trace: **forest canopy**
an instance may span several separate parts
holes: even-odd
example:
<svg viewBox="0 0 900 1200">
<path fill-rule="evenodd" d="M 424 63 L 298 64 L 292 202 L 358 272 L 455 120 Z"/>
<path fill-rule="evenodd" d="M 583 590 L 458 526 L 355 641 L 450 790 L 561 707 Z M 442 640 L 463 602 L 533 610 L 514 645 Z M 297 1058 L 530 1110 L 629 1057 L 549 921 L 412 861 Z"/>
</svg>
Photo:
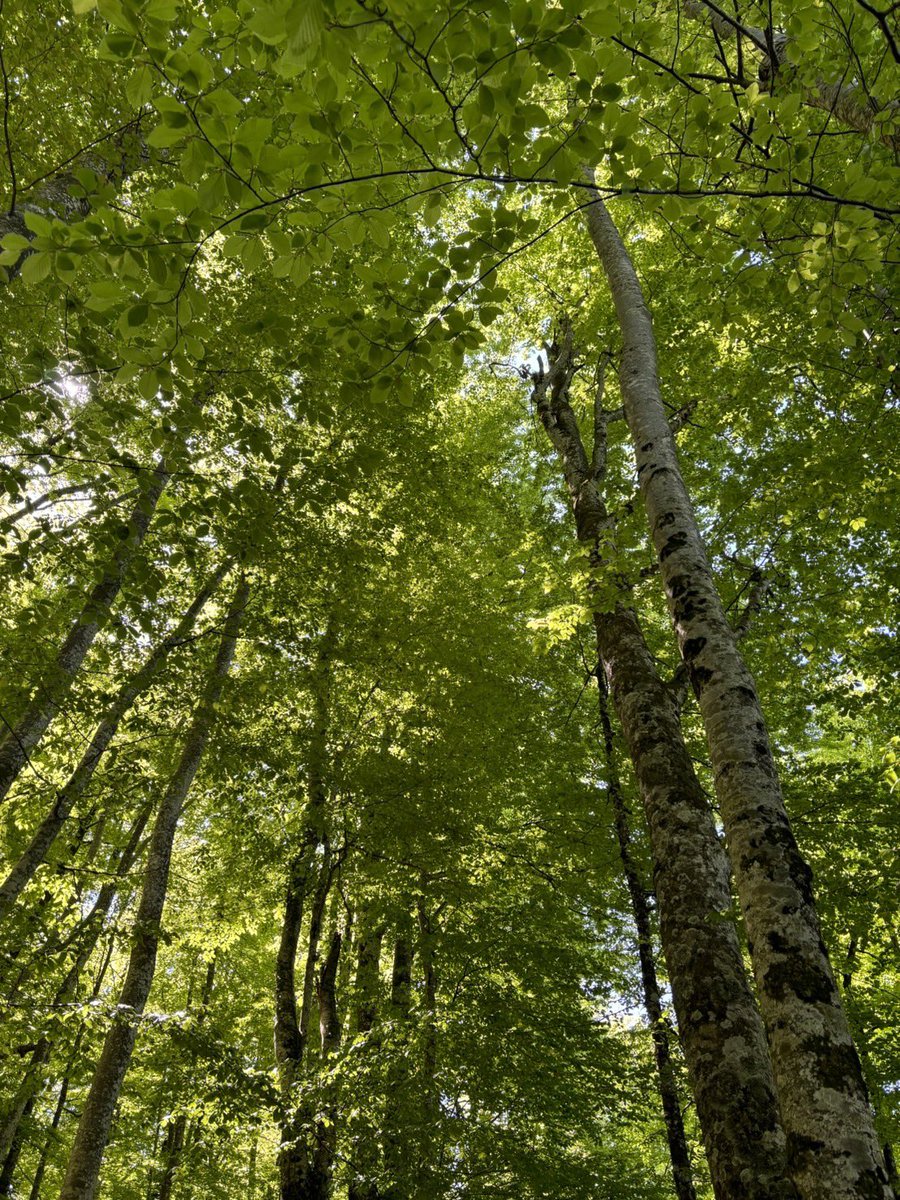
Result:
<svg viewBox="0 0 900 1200">
<path fill-rule="evenodd" d="M 900 1135 L 900 851 L 897 614 L 900 609 L 896 386 L 900 28 L 889 0 L 430 0 L 0 0 L 0 290 L 0 849 L 0 1195 L 35 1200 L 583 1200 L 892 1200 Z"/>
</svg>

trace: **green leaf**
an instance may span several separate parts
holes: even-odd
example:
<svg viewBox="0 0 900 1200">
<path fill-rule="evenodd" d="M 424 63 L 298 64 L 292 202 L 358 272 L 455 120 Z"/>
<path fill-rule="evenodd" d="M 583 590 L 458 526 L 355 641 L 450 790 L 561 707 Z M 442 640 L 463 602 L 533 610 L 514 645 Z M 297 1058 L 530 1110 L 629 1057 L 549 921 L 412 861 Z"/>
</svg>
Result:
<svg viewBox="0 0 900 1200">
<path fill-rule="evenodd" d="M 52 258 L 51 254 L 44 252 L 30 254 L 24 259 L 21 268 L 21 276 L 26 283 L 38 283 L 49 275 L 52 264 Z"/>
</svg>

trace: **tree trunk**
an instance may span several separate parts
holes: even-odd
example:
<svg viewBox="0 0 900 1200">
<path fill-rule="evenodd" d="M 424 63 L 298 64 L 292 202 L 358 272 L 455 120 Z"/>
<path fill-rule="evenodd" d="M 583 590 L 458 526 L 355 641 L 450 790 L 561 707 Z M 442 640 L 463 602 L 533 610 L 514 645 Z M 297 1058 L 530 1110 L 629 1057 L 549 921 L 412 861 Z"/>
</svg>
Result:
<svg viewBox="0 0 900 1200">
<path fill-rule="evenodd" d="M 188 1127 L 188 1114 L 181 1112 L 167 1128 L 162 1153 L 162 1168 L 158 1187 L 151 1192 L 151 1196 L 159 1200 L 171 1200 L 177 1173 L 185 1150 Z M 208 964 L 201 997 L 198 1025 L 202 1022 L 210 1002 L 214 985 L 217 959 L 214 953 Z M 190 999 L 187 1006 L 190 1010 Z"/>
<path fill-rule="evenodd" d="M 672 691 L 661 680 L 633 610 L 617 599 L 613 608 L 594 612 L 597 649 L 643 799 L 651 841 L 662 941 L 687 1065 L 716 1196 L 723 1200 L 769 1200 L 792 1195 L 784 1175 L 784 1145 L 762 1023 L 746 976 L 737 933 L 732 920 L 728 865 L 705 796 L 684 743 Z M 595 444 L 589 461 L 569 399 L 569 386 L 576 367 L 571 330 L 566 322 L 562 344 L 552 349 L 549 373 L 535 376 L 535 406 L 561 461 L 572 504 L 578 540 L 592 547 L 596 567 L 616 553 L 608 534 L 609 518 L 597 484 L 605 475 L 607 414 L 602 410 L 602 379 L 595 395 Z"/>
<path fill-rule="evenodd" d="M 135 822 L 116 871 L 117 879 L 106 881 L 101 888 L 96 902 L 81 928 L 82 943 L 73 962 L 54 996 L 54 1006 L 68 1003 L 76 994 L 78 983 L 103 931 L 103 921 L 111 906 L 116 894 L 118 881 L 130 870 L 144 829 L 150 814 L 150 806 L 145 806 Z M 50 1059 L 54 1042 L 47 1036 L 41 1038 L 33 1051 L 21 1083 L 4 1115 L 0 1136 L 0 1161 L 6 1163 L 19 1136 L 21 1123 L 41 1088 L 42 1070 Z M 90 998 L 97 999 L 109 961 L 108 955 L 100 968 Z"/>
<path fill-rule="evenodd" d="M 14 726 L 9 726 L 0 744 L 0 800 L 4 799 L 46 730 L 75 679 L 85 657 L 122 586 L 128 566 L 143 541 L 160 498 L 169 478 L 168 468 L 161 460 L 156 468 L 144 475 L 140 493 L 124 530 L 125 535 L 113 554 L 110 562 L 66 636 L 48 676 L 41 684 Z"/>
<path fill-rule="evenodd" d="M 108 1032 L 83 1109 L 59 1200 L 93 1200 L 114 1111 L 136 1038 L 137 1024 L 147 1000 L 153 979 L 174 838 L 181 809 L 197 771 L 208 740 L 217 705 L 233 659 L 240 625 L 249 595 L 249 586 L 242 578 L 228 613 L 212 673 L 186 736 L 179 761 L 162 798 L 152 834 L 127 971 L 112 1027 Z"/>
<path fill-rule="evenodd" d="M 280 944 L 276 962 L 275 1003 L 275 1046 L 283 1113 L 278 1162 L 281 1200 L 308 1200 L 314 1166 L 303 1105 L 299 1105 L 296 1092 L 304 1062 L 315 989 L 319 942 L 332 875 L 332 866 L 325 808 L 327 793 L 325 776 L 328 748 L 330 662 L 333 642 L 333 627 L 330 623 L 321 640 L 312 674 L 313 724 L 307 762 L 307 811 L 301 846 L 290 866 Z M 311 909 L 299 1015 L 296 995 L 295 960 L 301 931 L 305 897 L 315 880 L 315 892 Z"/>
<path fill-rule="evenodd" d="M 671 1059 L 670 1026 L 663 1013 L 655 961 L 648 896 L 632 853 L 632 840 L 628 810 L 617 767 L 613 731 L 607 700 L 607 689 L 601 662 L 597 674 L 601 728 L 603 734 L 608 793 L 613 812 L 617 842 L 635 925 L 643 997 L 652 1039 L 657 1079 L 677 1200 L 696 1200 L 691 1168 L 690 1153 L 683 1121 L 675 1072 Z"/>
<path fill-rule="evenodd" d="M 45 858 L 77 800 L 83 795 L 101 758 L 115 735 L 122 718 L 134 702 L 150 685 L 162 666 L 169 652 L 186 639 L 201 611 L 220 583 L 227 569 L 224 563 L 204 586 L 172 632 L 159 643 L 136 673 L 122 686 L 102 717 L 87 748 L 74 772 L 57 794 L 54 804 L 36 831 L 30 843 L 0 888 L 0 924 L 6 919 L 25 887 Z"/>
<path fill-rule="evenodd" d="M 56 1137 L 56 1132 L 60 1124 L 65 1107 L 69 1085 L 69 1075 L 68 1072 L 62 1081 L 59 1094 L 47 1136 L 44 1142 L 34 1175 L 28 1200 L 39 1200 L 41 1188 L 51 1147 Z"/>
<path fill-rule="evenodd" d="M 404 1095 L 408 1096 L 410 1080 L 408 1070 L 400 1058 L 400 1052 L 408 1034 L 412 988 L 413 945 L 409 935 L 408 922 L 405 917 L 395 938 L 389 1005 L 391 1021 L 391 1044 L 397 1048 L 389 1073 L 383 1135 L 385 1172 L 389 1181 L 388 1187 L 381 1193 L 385 1200 L 401 1200 L 408 1194 L 413 1165 L 411 1155 L 407 1153 L 409 1140 L 402 1137 Z"/>
<path fill-rule="evenodd" d="M 632 262 L 600 196 L 587 210 L 588 227 L 610 286 L 623 338 L 621 387 L 643 501 L 681 651 L 702 713 L 727 843 L 748 935 L 751 957 L 770 1046 L 791 1173 L 804 1200 L 887 1200 L 891 1195 L 860 1066 L 819 929 L 809 870 L 797 847 L 785 809 L 760 703 L 713 581 L 662 400 L 651 319 Z"/>
<path fill-rule="evenodd" d="M 339 1050 L 342 1033 L 338 1007 L 336 984 L 337 973 L 342 944 L 342 934 L 336 929 L 332 935 L 328 954 L 319 975 L 317 986 L 322 1062 L 327 1069 L 328 1060 Z M 330 1192 L 332 1172 L 337 1143 L 336 1113 L 333 1104 L 329 1104 L 326 1119 L 317 1123 L 311 1173 L 306 1194 L 316 1200 L 327 1200 Z"/>
</svg>

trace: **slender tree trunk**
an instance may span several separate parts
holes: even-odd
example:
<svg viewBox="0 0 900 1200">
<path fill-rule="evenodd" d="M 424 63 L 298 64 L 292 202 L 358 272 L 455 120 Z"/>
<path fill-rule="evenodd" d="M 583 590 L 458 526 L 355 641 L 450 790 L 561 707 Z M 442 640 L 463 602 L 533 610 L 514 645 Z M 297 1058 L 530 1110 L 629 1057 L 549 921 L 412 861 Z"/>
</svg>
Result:
<svg viewBox="0 0 900 1200">
<path fill-rule="evenodd" d="M 187 1114 L 182 1112 L 168 1125 L 162 1151 L 162 1166 L 158 1187 L 151 1190 L 151 1200 L 171 1200 L 178 1171 L 181 1164 L 187 1142 L 186 1136 L 189 1124 Z M 202 1022 L 209 1006 L 214 985 L 217 959 L 215 953 L 208 964 L 201 996 L 198 1025 Z M 190 1010 L 190 999 L 187 1006 Z"/>
<path fill-rule="evenodd" d="M 417 953 L 421 968 L 424 1030 L 422 1055 L 423 1107 L 425 1119 L 418 1165 L 418 1173 L 423 1194 L 434 1194 L 437 1179 L 436 1156 L 440 1111 L 440 1101 L 437 1074 L 437 1008 L 436 939 L 437 921 L 427 904 L 425 887 L 427 880 L 422 878 L 423 894 L 417 898 L 418 938 Z"/>
<path fill-rule="evenodd" d="M 800 854 L 786 813 L 760 702 L 714 584 L 662 401 L 651 318 L 625 245 L 599 196 L 587 210 L 588 228 L 608 280 L 623 336 L 621 388 L 644 504 L 682 654 L 703 719 L 728 848 L 747 929 L 751 958 L 770 1046 L 791 1173 L 804 1200 L 887 1200 L 892 1195 L 877 1140 L 862 1073 L 819 928 L 809 868 Z"/>
<path fill-rule="evenodd" d="M 61 1200 L 93 1200 L 113 1115 L 137 1035 L 137 1023 L 143 1011 L 153 979 L 174 838 L 179 815 L 206 748 L 215 713 L 234 655 L 239 629 L 249 594 L 248 584 L 242 578 L 227 617 L 211 677 L 187 733 L 179 761 L 162 798 L 152 834 L 130 957 L 113 1025 L 108 1032 L 82 1112 L 61 1193 Z"/>
<path fill-rule="evenodd" d="M 364 927 L 361 931 L 358 944 L 355 989 L 357 997 L 355 1019 L 355 1031 L 362 1034 L 367 1033 L 372 1029 L 376 1019 L 378 1000 L 379 967 L 384 930 L 383 927 L 374 928 Z"/>
<path fill-rule="evenodd" d="M 4 799 L 55 715 L 79 671 L 83 661 L 121 588 L 129 565 L 143 541 L 160 498 L 169 479 L 168 467 L 161 460 L 155 469 L 145 474 L 139 496 L 125 528 L 126 534 L 112 555 L 110 562 L 66 636 L 47 678 L 43 681 L 14 726 L 9 725 L 0 745 L 0 800 Z"/>
<path fill-rule="evenodd" d="M 660 678 L 634 611 L 619 599 L 593 614 L 598 653 L 643 799 L 650 836 L 662 940 L 684 1052 L 716 1196 L 721 1200 L 773 1200 L 793 1193 L 785 1177 L 784 1137 L 779 1125 L 775 1092 L 762 1023 L 747 979 L 731 908 L 728 864 L 705 795 L 684 742 L 672 692 Z M 595 394 L 595 444 L 589 461 L 569 399 L 569 386 L 576 367 L 570 327 L 565 324 L 562 344 L 553 348 L 549 372 L 535 376 L 535 407 L 561 460 L 579 540 L 592 547 L 596 566 L 616 553 L 608 537 L 609 518 L 597 484 L 605 476 L 607 415 L 602 409 L 602 379 Z"/>
<path fill-rule="evenodd" d="M 614 736 L 608 707 L 606 682 L 601 662 L 597 673 L 600 714 L 606 764 L 608 794 L 613 811 L 616 837 L 636 930 L 643 999 L 651 1033 L 660 1096 L 677 1200 L 696 1200 L 688 1143 L 683 1121 L 676 1077 L 671 1057 L 670 1026 L 663 1013 L 655 961 L 648 896 L 633 856 L 629 814 L 616 763 Z"/>
<path fill-rule="evenodd" d="M 409 1139 L 403 1137 L 403 1097 L 408 1094 L 410 1081 L 408 1070 L 400 1059 L 399 1050 L 408 1035 L 412 986 L 413 947 L 408 922 L 404 920 L 398 931 L 394 945 L 389 1006 L 392 1040 L 398 1051 L 389 1072 L 387 1102 L 385 1112 L 383 1137 L 385 1170 L 389 1181 L 388 1187 L 380 1193 L 386 1200 L 402 1200 L 408 1193 L 413 1164 L 408 1153 Z"/>
<path fill-rule="evenodd" d="M 228 565 L 223 563 L 202 588 L 173 631 L 156 646 L 136 673 L 122 686 L 102 717 L 82 758 L 72 775 L 58 793 L 52 807 L 36 831 L 30 843 L 0 888 L 0 924 L 6 919 L 25 887 L 45 858 L 78 799 L 83 795 L 101 758 L 115 735 L 122 718 L 136 700 L 151 684 L 171 650 L 181 644 L 190 633 L 198 616 L 221 582 Z"/>
<path fill-rule="evenodd" d="M 61 1083 L 59 1094 L 47 1136 L 44 1141 L 33 1179 L 29 1196 L 29 1200 L 39 1200 L 44 1175 L 51 1148 L 55 1140 L 65 1107 L 69 1086 L 69 1074 L 68 1071 Z"/>
<path fill-rule="evenodd" d="M 337 973 L 342 945 L 342 934 L 336 929 L 332 935 L 327 956 L 318 977 L 317 994 L 319 1013 L 321 1051 L 323 1066 L 327 1069 L 328 1060 L 336 1054 L 340 1047 L 342 1034 L 336 988 Z M 332 1172 L 337 1143 L 337 1126 L 334 1105 L 330 1103 L 326 1119 L 317 1123 L 311 1173 L 307 1186 L 307 1195 L 316 1200 L 327 1200 L 330 1192 Z"/>
<path fill-rule="evenodd" d="M 354 1016 L 354 1026 L 356 1034 L 365 1035 L 372 1033 L 378 1018 L 381 951 L 384 933 L 384 926 L 374 927 L 363 915 L 358 944 L 355 983 L 356 1004 Z M 357 1141 L 354 1156 L 354 1166 L 357 1173 L 348 1186 L 348 1200 L 379 1200 L 378 1186 L 370 1177 L 374 1174 L 377 1155 L 370 1139 Z M 371 1037 L 366 1044 L 366 1054 L 371 1053 L 375 1043 Z"/>
<path fill-rule="evenodd" d="M 307 763 L 307 812 L 301 846 L 290 866 L 280 943 L 276 963 L 275 1000 L 275 1047 L 283 1114 L 278 1162 L 281 1200 L 307 1200 L 307 1189 L 313 1167 L 304 1107 L 298 1104 L 296 1090 L 303 1068 L 315 989 L 319 942 L 332 876 L 332 865 L 325 810 L 327 791 L 325 778 L 328 750 L 330 660 L 334 633 L 330 624 L 321 641 L 312 675 L 313 723 Z M 312 886 L 316 886 L 311 909 L 303 981 L 298 1015 L 295 963 L 302 925 L 304 901 Z"/>
<path fill-rule="evenodd" d="M 119 879 L 130 870 L 151 809 L 146 806 L 135 822 L 125 848 L 122 853 L 116 873 L 118 878 L 104 883 L 94 906 L 84 924 L 81 933 L 82 943 L 54 997 L 54 1005 L 59 1006 L 70 1002 L 77 993 L 78 983 L 103 931 L 103 923 L 115 897 Z M 32 1054 L 19 1087 L 4 1115 L 0 1136 L 0 1159 L 4 1164 L 4 1171 L 20 1133 L 21 1124 L 41 1087 L 43 1069 L 49 1061 L 54 1044 L 51 1038 L 44 1036 L 39 1041 Z M 109 961 L 107 956 L 98 973 L 91 996 L 94 1000 L 98 996 Z"/>
</svg>

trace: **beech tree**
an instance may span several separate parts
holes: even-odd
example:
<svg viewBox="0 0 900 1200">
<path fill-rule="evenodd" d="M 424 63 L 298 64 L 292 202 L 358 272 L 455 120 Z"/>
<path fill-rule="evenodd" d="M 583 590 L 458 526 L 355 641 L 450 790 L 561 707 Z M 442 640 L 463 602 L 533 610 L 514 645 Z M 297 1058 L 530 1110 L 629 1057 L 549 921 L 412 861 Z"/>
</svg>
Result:
<svg viewBox="0 0 900 1200">
<path fill-rule="evenodd" d="M 895 1194 L 898 1111 L 897 598 L 895 291 L 899 38 L 892 8 L 850 0 L 783 6 L 592 0 L 450 2 L 107 0 L 7 0 L 0 8 L 3 191 L 0 427 L 2 880 L 0 884 L 0 1193 L 12 1196 L 397 1200 L 445 1196 L 884 1200 Z"/>
</svg>

